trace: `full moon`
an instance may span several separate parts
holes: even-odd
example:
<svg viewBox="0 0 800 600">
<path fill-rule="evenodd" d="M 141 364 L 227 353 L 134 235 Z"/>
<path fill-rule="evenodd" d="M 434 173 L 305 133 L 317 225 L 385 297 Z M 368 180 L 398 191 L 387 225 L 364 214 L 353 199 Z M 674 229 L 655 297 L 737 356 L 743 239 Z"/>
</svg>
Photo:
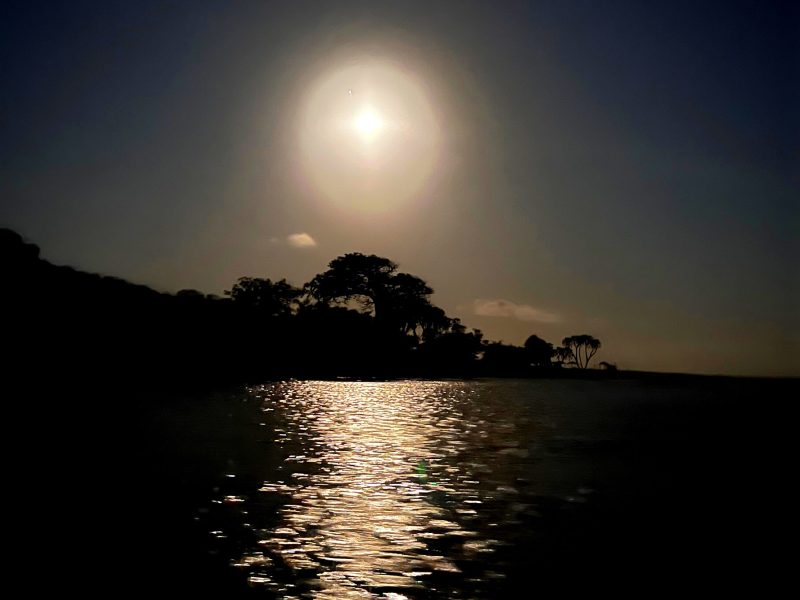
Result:
<svg viewBox="0 0 800 600">
<path fill-rule="evenodd" d="M 422 198 L 438 163 L 441 145 L 440 121 L 427 86 L 407 69 L 395 62 L 369 58 L 351 61 L 328 70 L 312 82 L 300 107 L 299 134 L 300 148 L 299 175 L 319 200 L 344 211 L 366 214 L 389 213 Z"/>
<path fill-rule="evenodd" d="M 363 140 L 369 142 L 381 131 L 383 123 L 379 115 L 375 113 L 372 109 L 368 108 L 361 111 L 357 116 L 355 120 L 355 126 L 358 132 L 361 136 Z"/>
</svg>

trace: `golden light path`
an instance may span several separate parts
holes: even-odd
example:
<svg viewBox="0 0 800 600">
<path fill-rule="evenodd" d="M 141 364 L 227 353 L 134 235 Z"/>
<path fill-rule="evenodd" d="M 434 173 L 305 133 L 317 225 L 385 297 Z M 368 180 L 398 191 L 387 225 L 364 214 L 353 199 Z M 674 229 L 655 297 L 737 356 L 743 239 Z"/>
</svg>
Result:
<svg viewBox="0 0 800 600">
<path fill-rule="evenodd" d="M 299 108 L 300 176 L 317 197 L 345 211 L 373 214 L 394 211 L 424 197 L 426 187 L 435 171 L 441 148 L 441 133 L 438 118 L 425 85 L 406 70 L 393 62 L 371 59 L 353 61 L 328 70 L 310 85 L 304 101 Z"/>
<path fill-rule="evenodd" d="M 259 493 L 284 498 L 277 527 L 262 531 L 258 550 L 239 557 L 236 564 L 251 571 L 250 583 L 280 593 L 279 573 L 288 571 L 293 582 L 307 594 L 319 599 L 376 598 L 403 600 L 424 593 L 432 578 L 441 584 L 463 575 L 454 560 L 475 570 L 473 577 L 492 567 L 485 558 L 496 542 L 468 528 L 467 523 L 480 521 L 477 510 L 482 508 L 483 493 L 476 478 L 491 480 L 479 458 L 467 454 L 469 448 L 489 435 L 464 415 L 476 390 L 456 382 L 287 382 L 262 387 L 257 394 L 265 396 L 265 410 L 275 415 L 275 446 L 285 455 L 282 481 L 265 482 Z M 501 467 L 495 474 L 511 478 Z"/>
</svg>

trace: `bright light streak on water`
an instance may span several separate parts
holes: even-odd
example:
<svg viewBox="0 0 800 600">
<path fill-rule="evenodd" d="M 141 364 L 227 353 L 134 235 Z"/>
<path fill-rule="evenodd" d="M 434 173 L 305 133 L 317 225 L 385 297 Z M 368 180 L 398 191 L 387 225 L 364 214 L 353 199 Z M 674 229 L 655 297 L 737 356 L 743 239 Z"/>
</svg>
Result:
<svg viewBox="0 0 800 600">
<path fill-rule="evenodd" d="M 471 382 L 295 382 L 272 384 L 252 390 L 264 402 L 265 425 L 275 428 L 267 451 L 281 452 L 282 463 L 271 478 L 265 481 L 250 503 L 265 502 L 278 509 L 275 525 L 257 530 L 255 548 L 248 548 L 232 562 L 249 572 L 250 582 L 287 597 L 304 591 L 320 598 L 365 597 L 410 597 L 451 596 L 453 588 L 463 587 L 466 580 L 485 581 L 503 577 L 491 557 L 497 549 L 511 541 L 490 535 L 496 532 L 507 538 L 505 530 L 525 514 L 536 515 L 536 507 L 519 492 L 530 483 L 519 475 L 536 443 L 536 431 L 543 426 L 508 404 L 480 402 L 487 389 Z M 225 495 L 225 503 L 248 506 L 238 495 Z"/>
<path fill-rule="evenodd" d="M 470 506 L 466 501 L 480 501 L 480 494 L 475 485 L 481 465 L 461 460 L 476 434 L 463 413 L 471 388 L 451 383 L 362 383 L 318 382 L 281 385 L 263 390 L 277 402 L 301 451 L 286 457 L 285 480 L 263 485 L 262 493 L 287 494 L 291 497 L 282 511 L 283 525 L 269 532 L 261 542 L 263 549 L 300 576 L 311 573 L 318 597 L 337 598 L 406 590 L 419 587 L 422 579 L 435 573 L 459 573 L 452 555 L 457 554 L 489 550 L 494 540 L 465 544 L 477 535 L 469 528 Z"/>
<path fill-rule="evenodd" d="M 687 429 L 688 418 L 709 422 L 718 413 L 697 403 L 695 389 L 645 388 L 634 382 L 506 381 L 473 382 L 283 382 L 252 388 L 249 397 L 259 403 L 258 429 L 264 437 L 257 451 L 255 475 L 237 476 L 235 465 L 219 481 L 216 498 L 202 516 L 213 552 L 227 559 L 247 582 L 266 598 L 504 598 L 520 585 L 535 586 L 547 578 L 564 587 L 576 571 L 585 581 L 616 580 L 616 570 L 624 563 L 630 572 L 658 572 L 663 562 L 687 554 L 682 541 L 694 534 L 692 501 L 710 478 L 703 461 L 708 445 L 700 430 Z"/>
</svg>

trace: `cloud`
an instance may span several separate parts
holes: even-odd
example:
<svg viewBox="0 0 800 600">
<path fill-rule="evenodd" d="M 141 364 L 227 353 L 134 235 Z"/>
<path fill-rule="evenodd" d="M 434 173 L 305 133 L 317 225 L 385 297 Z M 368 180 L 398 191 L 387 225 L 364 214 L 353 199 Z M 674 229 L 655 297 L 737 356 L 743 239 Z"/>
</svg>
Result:
<svg viewBox="0 0 800 600">
<path fill-rule="evenodd" d="M 316 247 L 317 243 L 309 233 L 300 232 L 302 233 L 294 233 L 287 236 L 284 243 L 296 248 L 305 248 Z M 274 237 L 271 241 L 275 241 Z"/>
<path fill-rule="evenodd" d="M 474 314 L 481 316 L 514 318 L 523 321 L 548 323 L 552 323 L 560 321 L 560 316 L 555 313 L 541 309 L 525 304 L 518 304 L 502 299 L 476 299 L 473 304 L 473 308 Z"/>
</svg>

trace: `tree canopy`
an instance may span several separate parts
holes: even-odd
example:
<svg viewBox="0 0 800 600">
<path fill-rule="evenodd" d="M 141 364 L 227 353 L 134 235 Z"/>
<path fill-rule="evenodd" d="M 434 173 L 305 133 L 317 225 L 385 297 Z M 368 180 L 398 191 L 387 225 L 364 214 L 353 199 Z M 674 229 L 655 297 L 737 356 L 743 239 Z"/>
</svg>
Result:
<svg viewBox="0 0 800 600">
<path fill-rule="evenodd" d="M 530 335 L 524 343 L 524 347 L 527 353 L 530 364 L 539 367 L 547 367 L 551 366 L 555 351 L 552 344 L 535 335 Z"/>
<path fill-rule="evenodd" d="M 363 311 L 374 313 L 376 321 L 406 333 L 413 333 L 416 337 L 423 331 L 442 327 L 444 313 L 431 304 L 429 297 L 434 291 L 423 279 L 407 273 L 398 273 L 396 264 L 388 259 L 374 255 L 366 255 L 359 253 L 348 253 L 329 262 L 328 270 L 316 276 L 304 287 L 314 301 L 335 305 L 355 300 Z"/>
<path fill-rule="evenodd" d="M 587 368 L 590 360 L 596 353 L 601 346 L 601 341 L 588 334 L 582 334 L 566 337 L 562 341 L 563 349 L 561 349 L 560 355 L 566 358 L 565 364 L 572 364 L 577 367 L 583 369 Z"/>
<path fill-rule="evenodd" d="M 273 316 L 289 315 L 293 312 L 297 300 L 302 294 L 302 290 L 293 286 L 284 279 L 274 282 L 269 279 L 242 277 L 234 285 L 231 290 L 226 290 L 225 294 L 231 298 L 238 305 L 256 310 L 266 315 Z"/>
<path fill-rule="evenodd" d="M 0 230 L 0 263 L 4 266 L 10 291 L 5 298 L 19 322 L 34 323 L 43 336 L 56 334 L 47 347 L 67 357 L 69 340 L 82 339 L 88 348 L 105 349 L 90 358 L 107 375 L 127 373 L 149 373 L 151 377 L 207 376 L 222 379 L 305 376 L 322 377 L 345 376 L 526 376 L 567 365 L 587 369 L 601 342 L 587 334 L 565 337 L 559 349 L 537 335 L 529 335 L 523 347 L 484 339 L 481 331 L 467 327 L 430 301 L 434 290 L 420 277 L 397 270 L 399 265 L 384 257 L 354 253 L 339 256 L 301 288 L 285 280 L 241 276 L 221 298 L 188 288 L 170 295 L 114 278 L 53 265 L 39 258 L 39 249 L 10 230 Z M 33 340 L 29 335 L 19 347 Z"/>
</svg>

